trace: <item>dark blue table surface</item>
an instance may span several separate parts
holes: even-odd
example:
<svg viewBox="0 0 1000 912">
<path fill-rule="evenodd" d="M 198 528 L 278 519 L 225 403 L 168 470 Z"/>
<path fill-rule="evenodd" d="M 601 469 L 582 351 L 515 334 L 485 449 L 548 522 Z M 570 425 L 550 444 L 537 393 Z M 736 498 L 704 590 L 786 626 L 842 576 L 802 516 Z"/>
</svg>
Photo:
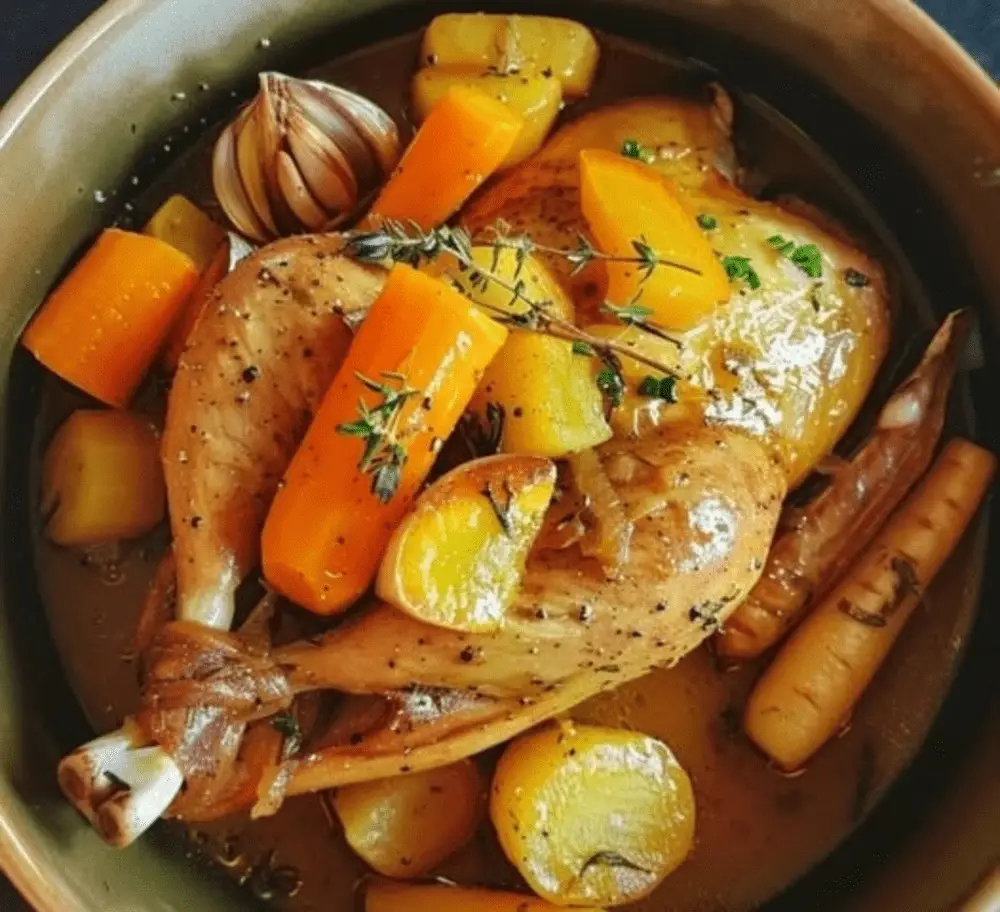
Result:
<svg viewBox="0 0 1000 912">
<path fill-rule="evenodd" d="M 101 4 L 95 0 L 0 0 L 0 102 L 6 99 L 55 44 Z M 1000 0 L 921 0 L 920 5 L 941 22 L 961 41 L 980 64 L 1000 80 Z M 14 912 L 23 907 L 0 877 L 0 910 Z"/>
</svg>

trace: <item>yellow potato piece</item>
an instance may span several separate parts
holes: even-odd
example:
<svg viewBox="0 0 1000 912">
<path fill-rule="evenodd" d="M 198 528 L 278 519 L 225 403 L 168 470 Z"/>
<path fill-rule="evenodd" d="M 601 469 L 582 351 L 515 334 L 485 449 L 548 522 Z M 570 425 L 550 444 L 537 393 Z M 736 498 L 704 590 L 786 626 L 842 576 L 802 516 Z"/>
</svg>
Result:
<svg viewBox="0 0 1000 912">
<path fill-rule="evenodd" d="M 428 66 L 462 64 L 494 69 L 501 74 L 515 72 L 524 76 L 550 75 L 560 80 L 567 96 L 585 95 L 592 84 L 599 57 L 599 49 L 594 35 L 580 23 L 556 17 L 454 13 L 437 16 L 428 27 L 423 41 L 422 59 Z"/>
<path fill-rule="evenodd" d="M 526 557 L 540 530 L 557 480 L 555 466 L 547 458 L 521 455 L 483 458 L 457 467 L 430 487 L 395 531 L 375 585 L 380 598 L 427 624 L 464 631 L 483 632 L 498 629 L 517 593 L 524 571 Z"/>
<path fill-rule="evenodd" d="M 472 258 L 479 267 L 495 275 L 501 281 L 493 281 L 482 276 L 475 276 L 470 269 L 462 267 L 452 254 L 446 254 L 438 257 L 423 267 L 428 273 L 440 278 L 446 278 L 465 295 L 491 316 L 499 314 L 524 315 L 531 307 L 523 300 L 515 300 L 510 288 L 522 282 L 522 296 L 532 302 L 546 304 L 550 314 L 572 322 L 574 318 L 573 302 L 559 282 L 539 259 L 531 254 L 519 266 L 517 251 L 503 247 L 496 255 L 493 246 L 477 245 L 472 247 Z"/>
<path fill-rule="evenodd" d="M 491 791 L 490 814 L 505 854 L 532 888 L 544 898 L 563 905 L 617 905 L 635 901 L 649 894 L 688 854 L 694 837 L 695 811 L 693 792 L 689 778 L 664 743 L 638 732 L 566 723 L 548 725 L 511 743 L 499 762 Z"/>
<path fill-rule="evenodd" d="M 382 883 L 372 883 L 366 891 L 366 912 L 560 912 L 562 907 L 522 894 L 444 885 L 417 885 Z M 592 912 L 602 912 L 597 908 Z"/>
<path fill-rule="evenodd" d="M 159 208 L 144 228 L 144 233 L 161 240 L 189 256 L 194 262 L 199 272 L 204 272 L 210 264 L 216 252 L 227 237 L 226 231 L 183 195 L 173 195 Z"/>
<path fill-rule="evenodd" d="M 44 457 L 41 491 L 41 512 L 49 517 L 46 527 L 47 536 L 58 545 L 77 546 L 136 537 L 150 530 L 164 518 L 166 506 L 165 488 L 157 434 L 145 419 L 122 411 L 81 410 L 73 413 L 57 431 Z"/>
<path fill-rule="evenodd" d="M 469 408 L 486 422 L 490 405 L 502 407 L 504 415 L 501 449 L 507 453 L 532 453 L 555 458 L 594 447 L 611 439 L 612 431 L 604 417 L 604 400 L 594 378 L 600 365 L 596 358 L 575 352 L 571 342 L 528 331 L 512 331 L 504 346 L 487 369 Z"/>
<path fill-rule="evenodd" d="M 514 146 L 501 167 L 510 167 L 519 163 L 538 150 L 549 133 L 562 105 L 562 86 L 558 79 L 550 76 L 517 74 L 505 75 L 483 71 L 474 66 L 456 64 L 448 66 L 429 67 L 416 72 L 412 87 L 414 108 L 419 123 L 452 86 L 459 85 L 481 91 L 507 105 L 522 116 L 524 124 Z"/>
<path fill-rule="evenodd" d="M 478 824 L 482 802 L 483 782 L 474 761 L 466 759 L 451 765 L 418 773 L 346 786 L 336 792 L 333 803 L 350 847 L 376 871 L 388 877 L 401 878 L 423 876 L 471 840 Z"/>
</svg>

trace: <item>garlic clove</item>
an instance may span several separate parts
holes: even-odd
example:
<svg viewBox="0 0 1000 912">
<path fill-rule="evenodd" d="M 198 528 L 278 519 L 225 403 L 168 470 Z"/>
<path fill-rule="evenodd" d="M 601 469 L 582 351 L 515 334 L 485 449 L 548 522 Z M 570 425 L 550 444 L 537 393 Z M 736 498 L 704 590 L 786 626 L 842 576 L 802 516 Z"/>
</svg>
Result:
<svg viewBox="0 0 1000 912">
<path fill-rule="evenodd" d="M 295 85 L 290 97 L 310 122 L 314 124 L 324 136 L 328 136 L 341 151 L 357 181 L 363 187 L 379 179 L 379 165 L 355 126 L 332 100 L 331 96 L 310 83 L 303 82 Z"/>
<path fill-rule="evenodd" d="M 400 159 L 401 147 L 399 132 L 395 123 L 387 113 L 368 99 L 334 85 L 312 82 L 311 85 L 326 93 L 335 105 L 339 108 L 376 155 L 383 173 L 390 174 Z"/>
<path fill-rule="evenodd" d="M 304 226 L 312 230 L 320 230 L 328 221 L 327 211 L 316 202 L 290 154 L 282 150 L 278 153 L 275 169 L 278 186 L 292 212 Z"/>
<path fill-rule="evenodd" d="M 237 161 L 235 137 L 235 125 L 231 124 L 222 133 L 217 141 L 214 149 L 212 171 L 215 192 L 221 206 L 239 232 L 247 237 L 260 242 L 266 241 L 269 236 L 265 227 L 257 217 L 244 189 L 239 173 Z"/>
<path fill-rule="evenodd" d="M 273 237 L 278 231 L 268 197 L 262 157 L 264 153 L 260 146 L 258 130 L 256 126 L 257 118 L 257 109 L 260 103 L 258 98 L 235 123 L 235 135 L 238 170 L 244 189 L 256 215 Z"/>
<path fill-rule="evenodd" d="M 358 201 L 358 187 L 351 168 L 340 149 L 331 139 L 293 110 L 290 114 L 287 138 L 291 153 L 304 179 L 314 195 L 327 210 L 338 212 L 352 209 Z"/>
<path fill-rule="evenodd" d="M 300 80 L 277 73 L 260 73 L 260 89 L 256 98 L 244 109 L 220 137 L 213 160 L 213 179 L 219 201 L 234 225 L 245 235 L 261 241 L 302 230 L 333 227 L 353 217 L 395 166 L 402 153 L 396 124 L 377 105 L 344 89 L 316 81 Z"/>
</svg>

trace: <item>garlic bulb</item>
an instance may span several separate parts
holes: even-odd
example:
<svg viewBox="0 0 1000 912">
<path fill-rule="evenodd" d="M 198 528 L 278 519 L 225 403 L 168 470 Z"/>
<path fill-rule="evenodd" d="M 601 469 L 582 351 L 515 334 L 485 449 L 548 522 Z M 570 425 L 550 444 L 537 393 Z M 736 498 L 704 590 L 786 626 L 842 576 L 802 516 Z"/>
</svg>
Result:
<svg viewBox="0 0 1000 912">
<path fill-rule="evenodd" d="M 393 119 L 374 103 L 340 87 L 314 80 L 302 80 L 272 72 L 260 73 L 260 93 L 222 133 L 216 143 L 213 160 L 213 183 L 218 200 L 237 231 L 259 243 L 297 232 L 335 227 L 350 218 L 395 166 L 401 154 L 399 134 Z"/>
</svg>

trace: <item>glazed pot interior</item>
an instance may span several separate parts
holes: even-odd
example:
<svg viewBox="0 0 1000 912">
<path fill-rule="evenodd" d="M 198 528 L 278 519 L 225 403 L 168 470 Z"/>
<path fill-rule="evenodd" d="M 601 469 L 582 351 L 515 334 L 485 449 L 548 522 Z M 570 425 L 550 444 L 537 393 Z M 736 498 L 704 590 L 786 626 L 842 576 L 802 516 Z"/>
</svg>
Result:
<svg viewBox="0 0 1000 912">
<path fill-rule="evenodd" d="M 98 227 L 120 214 L 133 177 L 142 185 L 206 127 L 252 91 L 255 72 L 268 66 L 297 72 L 359 46 L 421 27 L 441 6 L 431 4 L 262 2 L 249 11 L 240 0 L 224 0 L 207 8 L 181 1 L 114 3 L 103 12 L 104 33 L 53 77 L 53 87 L 0 142 L 0 163 L 20 179 L 0 191 L 11 224 L 19 227 L 0 243 L 0 267 L 8 282 L 0 318 L 5 359 L 3 469 L 3 609 L 0 613 L 0 752 L 0 837 L 20 859 L 14 876 L 45 909 L 246 909 L 254 900 L 208 869 L 191 868 L 177 844 L 157 834 L 120 856 L 106 849 L 61 800 L 53 776 L 56 758 L 91 734 L 58 664 L 32 572 L 29 445 L 38 399 L 39 370 L 14 344 L 21 327 L 76 251 Z M 997 450 L 1000 425 L 994 421 L 989 394 L 999 387 L 1000 264 L 987 254 L 1000 231 L 1000 182 L 987 179 L 1000 164 L 1000 101 L 991 110 L 984 86 L 946 55 L 956 53 L 900 2 L 853 3 L 842 15 L 818 3 L 692 2 L 671 3 L 467 4 L 468 8 L 561 12 L 617 34 L 700 60 L 725 83 L 772 106 L 822 148 L 860 191 L 915 271 L 921 307 L 939 316 L 956 305 L 971 306 L 979 316 L 978 351 L 969 356 L 986 366 L 969 374 L 967 407 L 981 416 L 976 439 Z M 1000 804 L 1000 682 L 994 658 L 1000 650 L 1000 613 L 982 610 L 949 696 L 919 758 L 860 829 L 841 849 L 767 908 L 774 909 L 939 909 L 954 902 L 1000 852 L 1000 815 L 982 812 Z M 952 598 L 970 604 L 978 600 L 981 553 L 970 555 L 967 579 L 954 579 Z M 995 539 L 985 562 L 983 604 L 999 595 Z M 794 184 L 795 161 L 782 164 Z"/>
</svg>

